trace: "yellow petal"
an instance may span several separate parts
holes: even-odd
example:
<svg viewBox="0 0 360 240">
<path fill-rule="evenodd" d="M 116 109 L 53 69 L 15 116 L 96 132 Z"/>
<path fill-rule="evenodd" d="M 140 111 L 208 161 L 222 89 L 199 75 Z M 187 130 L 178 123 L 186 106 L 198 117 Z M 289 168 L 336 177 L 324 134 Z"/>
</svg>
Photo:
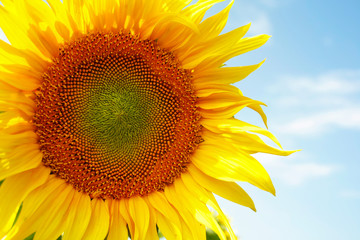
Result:
<svg viewBox="0 0 360 240">
<path fill-rule="evenodd" d="M 189 6 L 184 9 L 181 13 L 182 14 L 186 16 L 193 22 L 197 24 L 199 24 L 203 18 L 205 14 L 214 4 L 224 1 L 225 0 L 207 0 L 203 1 L 199 1 L 194 4 Z"/>
<path fill-rule="evenodd" d="M 89 196 L 79 192 L 75 192 L 74 198 L 69 207 L 68 218 L 67 223 L 64 229 L 63 240 L 81 239 L 83 236 L 87 228 L 90 221 L 91 213 L 91 202 Z"/>
<path fill-rule="evenodd" d="M 39 81 L 40 83 L 40 79 L 35 78 L 31 76 L 17 73 L 0 72 L 0 77 L 1 81 L 10 85 L 18 89 L 26 91 L 32 91 L 36 89 L 40 86 Z"/>
<path fill-rule="evenodd" d="M 200 108 L 200 113 L 204 119 L 215 119 L 217 120 L 220 119 L 226 119 L 231 118 L 237 113 L 244 108 L 247 107 L 251 108 L 256 105 L 256 106 L 263 105 L 263 103 L 259 101 L 250 99 L 251 98 L 244 97 L 242 102 L 236 103 L 226 107 L 219 107 L 211 109 L 206 109 Z M 218 105 L 217 105 L 216 101 L 212 100 L 209 104 L 214 104 L 214 106 L 220 106 Z"/>
<path fill-rule="evenodd" d="M 158 235 L 157 216 L 155 212 L 156 212 L 153 208 L 149 207 L 150 216 L 149 217 L 149 226 L 145 236 L 145 239 L 158 239 Z M 149 204 L 148 202 L 145 203 Z"/>
<path fill-rule="evenodd" d="M 217 233 L 221 240 L 226 240 L 226 236 L 219 225 L 206 205 L 206 202 L 204 202 L 200 199 L 194 196 L 185 186 L 183 180 L 179 180 L 174 183 L 175 187 L 177 193 L 182 195 L 182 198 L 179 199 L 187 210 L 200 222 Z M 184 175 L 188 175 L 185 172 L 180 179 L 183 179 Z M 193 182 L 187 187 L 193 187 Z M 201 196 L 205 198 L 207 196 Z"/>
<path fill-rule="evenodd" d="M 1 111 L 14 111 L 18 113 L 18 116 L 20 116 L 24 118 L 25 119 L 30 120 L 34 114 L 34 108 L 29 107 L 28 105 L 22 104 L 18 104 L 15 102 L 8 102 L 0 100 L 0 107 Z"/>
<path fill-rule="evenodd" d="M 59 51 L 59 43 L 54 33 L 49 27 L 44 30 L 39 29 L 39 27 L 34 25 L 31 25 L 29 31 L 28 37 L 37 47 L 42 53 L 45 56 L 50 59 L 57 56 Z"/>
<path fill-rule="evenodd" d="M 263 135 L 269 138 L 270 139 L 280 147 L 282 147 L 281 146 L 279 142 L 273 134 L 267 130 L 250 124 L 234 118 L 230 118 L 228 119 L 224 119 L 220 120 L 214 119 L 207 119 L 203 121 L 202 120 L 202 125 L 213 132 L 218 133 L 235 133 L 237 134 L 242 133 L 251 132 Z"/>
<path fill-rule="evenodd" d="M 108 240 L 127 240 L 128 238 L 128 231 L 126 225 L 126 223 L 124 219 L 120 213 L 120 211 L 119 207 L 120 201 L 116 200 L 111 200 L 110 207 L 110 214 L 111 212 L 110 222 L 109 233 L 107 237 Z"/>
<path fill-rule="evenodd" d="M 224 34 L 214 38 L 201 44 L 193 49 L 188 51 L 188 53 L 178 57 L 182 62 L 184 68 L 194 68 L 198 65 L 204 60 L 209 58 L 212 59 L 217 58 L 224 55 L 230 51 L 235 51 L 235 48 L 239 45 L 243 46 L 243 50 L 249 47 L 247 43 L 243 40 L 239 40 L 244 36 L 249 29 L 250 25 L 249 24 L 242 27 L 236 29 Z M 220 63 L 217 67 L 221 65 Z M 249 49 L 248 51 L 253 50 Z"/>
<path fill-rule="evenodd" d="M 206 240 L 205 227 L 202 223 L 200 223 L 193 217 L 195 217 L 187 208 L 181 200 L 181 199 L 176 191 L 174 186 L 169 186 L 165 188 L 165 195 L 169 202 L 176 208 L 183 220 L 182 223 L 182 230 L 186 235 L 182 238 L 185 239 L 197 239 L 202 240 L 200 239 Z M 191 233 L 191 237 L 189 237 L 189 232 Z"/>
<path fill-rule="evenodd" d="M 197 89 L 203 89 L 212 84 L 232 84 L 237 82 L 247 77 L 251 73 L 257 69 L 263 64 L 265 60 L 264 60 L 258 64 L 246 66 L 234 67 L 209 68 L 204 71 L 199 72 L 194 70 L 194 84 Z"/>
<path fill-rule="evenodd" d="M 268 106 L 265 104 L 250 104 L 252 105 L 247 106 L 251 109 L 255 111 L 260 115 L 262 119 L 264 124 L 265 124 L 266 128 L 268 127 L 267 124 L 267 118 L 262 108 L 261 109 L 261 105 Z"/>
<path fill-rule="evenodd" d="M 157 192 L 153 192 L 147 198 L 152 207 L 162 214 L 170 219 L 171 219 L 171 221 L 175 222 L 176 225 L 180 225 L 179 217 L 178 214 L 175 209 L 171 206 L 166 198 L 163 193 Z"/>
<path fill-rule="evenodd" d="M 108 234 L 109 228 L 109 222 L 110 218 L 109 211 L 107 204 L 101 199 L 94 198 L 91 203 L 92 207 L 92 213 L 89 224 L 88 225 L 84 235 L 82 238 L 83 240 L 87 240 L 87 239 L 91 240 L 96 239 L 105 239 L 106 235 Z"/>
<path fill-rule="evenodd" d="M 76 191 L 71 185 L 67 185 L 67 186 L 59 195 L 54 201 L 47 205 L 47 202 L 43 203 L 41 207 L 43 207 L 49 212 L 51 212 L 48 217 L 46 214 L 39 215 L 33 214 L 37 217 L 35 221 L 42 221 L 41 227 L 37 229 L 35 235 L 34 240 L 51 239 L 55 239 L 60 236 L 63 232 L 69 217 L 68 212 L 70 204 Z M 38 211 L 42 210 L 40 207 Z M 43 220 L 46 219 L 46 222 Z"/>
<path fill-rule="evenodd" d="M 30 145 L 25 145 L 14 149 L 14 153 L 8 156 L 0 157 L 0 179 L 4 179 L 10 176 L 29 170 L 35 168 L 40 165 L 42 158 L 42 154 L 39 150 L 37 145 L 33 144 L 28 144 Z"/>
<path fill-rule="evenodd" d="M 31 144 L 36 144 L 37 142 L 37 135 L 32 131 L 26 131 L 18 133 L 13 133 L 9 132 L 13 129 L 7 128 L 9 129 L 3 129 L 3 131 L 1 131 L 0 140 L 0 148 L 5 149 L 9 149 L 14 148 L 20 146 Z"/>
<path fill-rule="evenodd" d="M 204 71 L 207 69 L 216 68 L 222 66 L 225 62 L 234 57 L 248 52 L 258 48 L 265 44 L 268 40 L 271 37 L 267 35 L 258 35 L 258 36 L 243 38 L 239 41 L 231 45 L 232 44 L 227 44 L 227 49 L 224 49 L 220 54 L 211 56 L 202 62 L 194 65 L 194 62 L 193 64 L 197 71 Z"/>
<path fill-rule="evenodd" d="M 23 206 L 17 222 L 16 224 L 20 224 L 26 219 L 33 215 L 34 213 L 49 196 L 53 195 L 60 191 L 64 189 L 66 185 L 64 181 L 60 179 L 59 179 L 53 175 L 49 175 L 49 179 L 42 185 L 31 192 L 26 198 L 23 202 Z"/>
<path fill-rule="evenodd" d="M 131 239 L 138 240 L 145 239 L 145 235 L 148 229 L 149 225 L 149 221 L 150 217 L 149 208 L 145 201 L 140 197 L 133 197 L 129 199 L 129 211 L 130 215 L 134 222 L 135 227 L 134 230 L 134 234 Z"/>
<path fill-rule="evenodd" d="M 178 48 L 188 43 L 191 38 L 191 35 L 197 33 L 198 29 L 197 25 L 190 21 L 182 15 L 163 14 L 157 17 L 154 22 L 150 21 L 144 26 L 145 30 L 142 35 L 143 38 L 156 39 L 161 46 L 168 49 L 173 50 Z"/>
<path fill-rule="evenodd" d="M 206 19 L 202 22 L 201 22 L 199 26 L 199 30 L 200 32 L 199 37 L 205 39 L 211 39 L 219 35 L 224 28 L 226 24 L 228 18 L 229 12 L 232 6 L 234 1 L 232 0 L 228 5 L 227 7 L 217 14 L 214 15 Z"/>
<path fill-rule="evenodd" d="M 130 217 L 129 208 L 129 200 L 127 199 L 121 199 L 119 205 L 119 209 L 122 217 L 123 217 L 127 224 L 130 232 L 131 237 L 132 236 L 134 236 L 135 228 L 135 224 L 131 216 Z"/>
<path fill-rule="evenodd" d="M 207 87 L 203 88 L 198 88 L 198 86 L 195 86 L 195 93 L 197 97 L 202 98 L 208 97 L 216 93 L 227 93 L 238 94 L 243 95 L 240 90 L 236 87 L 231 85 L 226 85 L 222 84 L 220 85 L 212 84 L 208 84 Z"/>
<path fill-rule="evenodd" d="M 182 234 L 181 233 L 182 231 L 178 213 L 176 211 L 170 204 L 166 198 L 163 193 L 158 192 L 154 192 L 147 197 L 149 204 L 155 211 L 158 221 L 157 223 L 161 231 L 167 239 L 181 239 Z"/>
<path fill-rule="evenodd" d="M 67 14 L 65 10 L 64 4 L 61 1 L 57 0 L 47 0 L 46 2 L 48 3 L 54 14 L 58 20 L 57 22 L 56 20 L 55 26 L 58 30 L 58 33 L 66 40 L 67 37 L 65 37 L 59 32 L 62 31 L 61 32 L 65 30 L 63 29 L 66 28 L 65 32 L 69 31 L 69 37 L 70 37 L 72 33 L 72 29 L 70 27 L 70 23 L 69 23 Z M 61 30 L 59 31 L 59 26 L 57 25 L 63 25 L 61 26 L 60 26 Z"/>
<path fill-rule="evenodd" d="M 41 21 L 43 23 L 50 23 L 54 21 L 54 15 L 53 13 L 45 1 L 39 0 L 25 1 L 27 0 L 17 0 L 22 4 L 21 6 L 25 9 L 23 9 L 27 15 L 29 24 L 35 24 L 40 25 Z"/>
<path fill-rule="evenodd" d="M 86 10 L 85 3 L 87 1 L 81 0 L 65 0 L 67 1 L 63 1 L 64 6 L 66 10 L 69 23 L 74 33 L 76 33 L 80 31 L 85 32 L 88 30 L 86 25 L 88 25 L 86 23 L 90 21 L 89 17 L 85 14 Z"/>
<path fill-rule="evenodd" d="M 230 144 L 232 144 L 237 148 L 239 148 L 248 152 L 252 154 L 262 152 L 260 153 L 265 153 L 283 156 L 287 156 L 297 151 L 299 150 L 296 150 L 288 151 L 281 149 L 275 148 L 268 145 L 258 136 L 254 134 L 249 133 L 239 134 L 233 134 L 229 133 L 231 134 L 222 134 L 223 138 L 224 136 L 224 141 L 226 141 Z"/>
<path fill-rule="evenodd" d="M 44 1 L 37 0 L 31 1 L 19 0 L 12 3 L 7 4 L 6 8 L 1 8 L 0 12 L 4 11 L 0 16 L 0 26 L 13 46 L 17 48 L 30 50 L 42 57 L 42 58 L 49 59 L 49 56 L 43 52 L 41 48 L 32 42 L 29 37 L 29 29 L 32 24 L 38 25 L 41 21 L 43 25 L 52 21 L 53 15 L 48 7 Z M 8 26 L 5 25 L 10 22 L 12 23 Z"/>
<path fill-rule="evenodd" d="M 1 6 L 0 9 L 0 28 L 2 29 L 10 43 L 15 46 L 19 48 L 25 49 L 31 46 L 28 39 L 26 34 L 26 30 L 23 25 L 18 24 L 19 21 L 13 16 L 11 16 L 8 9 L 11 7 L 9 7 L 5 8 Z M 19 16 L 20 20 L 24 16 Z"/>
<path fill-rule="evenodd" d="M 234 182 L 230 182 L 222 181 L 207 175 L 202 172 L 193 165 L 189 165 L 188 170 L 189 172 L 196 181 L 202 186 L 212 192 L 224 198 L 236 203 L 250 208 L 256 212 L 255 206 L 253 201 L 250 197 L 239 185 Z"/>
<path fill-rule="evenodd" d="M 271 180 L 268 174 L 261 164 L 254 158 L 247 153 L 226 144 L 222 142 L 222 138 L 220 138 L 215 141 L 206 141 L 202 143 L 192 157 L 192 161 L 201 171 L 210 176 L 220 180 L 229 181 L 243 181 L 248 182 L 260 188 L 273 194 L 275 194 L 275 190 Z"/>
<path fill-rule="evenodd" d="M 280 149 L 275 148 L 268 145 L 258 136 L 247 131 L 239 131 L 235 132 L 235 133 L 224 128 L 217 128 L 215 124 L 215 126 L 207 127 L 207 124 L 203 124 L 209 131 L 205 130 L 206 134 L 204 134 L 204 140 L 213 142 L 222 137 L 223 142 L 234 147 L 234 148 L 239 149 L 246 152 L 250 154 L 258 153 L 259 152 L 272 154 L 284 156 L 287 156 L 299 150 L 295 150 L 289 151 L 283 150 L 280 145 Z M 263 129 L 259 128 L 261 132 L 263 132 L 273 138 L 277 141 L 275 137 L 270 133 Z M 227 119 L 223 120 L 225 121 L 218 122 L 219 125 L 226 124 Z M 205 118 L 202 122 L 206 122 Z M 215 122 L 211 121 L 211 125 Z M 256 129 L 258 127 L 252 126 Z M 234 125 L 230 127 L 235 127 Z"/>
<path fill-rule="evenodd" d="M 31 67 L 31 71 L 36 72 L 36 73 L 41 75 L 47 67 L 48 66 L 48 62 L 47 62 L 39 56 L 33 52 L 28 50 L 22 50 L 18 49 L 2 40 L 0 40 L 0 63 L 9 65 L 12 64 L 18 64 Z"/>
<path fill-rule="evenodd" d="M 25 199 L 22 210 L 15 225 L 10 232 L 10 238 L 19 239 L 23 239 L 25 238 L 34 232 L 40 232 L 40 235 L 52 235 L 52 239 L 57 238 L 63 230 L 58 224 L 63 224 L 58 218 L 63 216 L 67 209 L 63 205 L 67 200 L 69 193 L 73 191 L 72 187 L 65 185 L 63 180 L 57 179 L 42 189 L 31 194 Z M 49 194 L 43 190 L 51 188 L 51 194 Z M 54 220 L 54 225 L 49 230 L 48 227 Z M 34 239 L 39 239 L 36 235 Z"/>
<path fill-rule="evenodd" d="M 1 129 L 3 134 L 6 135 L 8 136 L 6 137 L 14 137 L 14 138 L 18 137 L 17 135 L 24 133 L 31 134 L 35 139 L 36 135 L 33 131 L 34 130 L 34 126 L 30 123 L 25 121 L 19 116 L 16 118 L 12 119 L 4 129 Z"/>
<path fill-rule="evenodd" d="M 28 113 L 32 113 L 34 108 L 35 108 L 35 103 L 22 92 L 11 89 L 11 87 L 6 87 L 4 83 L 3 85 L 0 81 L 0 87 L 4 86 L 5 87 L 0 90 L 0 104 L 6 106 L 13 107 L 14 109 L 18 109 Z M 12 90 L 4 92 L 4 88 L 6 89 L 10 89 Z"/>
<path fill-rule="evenodd" d="M 163 7 L 165 11 L 174 12 L 179 12 L 188 5 L 192 1 L 190 0 L 178 1 L 168 0 L 164 0 Z"/>
<path fill-rule="evenodd" d="M 202 97 L 198 99 L 198 106 L 202 108 L 203 109 L 207 109 L 211 110 L 219 108 L 225 108 L 239 106 L 243 106 L 241 105 L 247 106 L 252 105 L 256 103 L 258 104 L 262 104 L 261 102 L 248 98 L 236 93 L 226 92 L 222 92 L 224 93 L 214 93 L 209 96 L 206 97 Z"/>
<path fill-rule="evenodd" d="M 50 173 L 50 169 L 44 167 L 41 167 L 26 171 L 8 178 L 3 182 L 0 188 L 0 216 L 2 217 L 2 221 L 0 221 L 0 237 L 4 236 L 10 229 L 13 224 L 16 215 L 19 207 L 21 203 L 31 191 L 44 183 L 48 178 Z"/>
<path fill-rule="evenodd" d="M 229 234 L 231 240 L 237 240 L 237 238 L 234 233 L 231 227 L 229 222 L 226 217 L 221 210 L 213 194 L 206 190 L 198 184 L 196 180 L 189 174 L 183 174 L 181 177 L 185 187 L 198 199 L 205 203 L 210 207 L 213 209 L 222 217 L 223 223 L 226 227 Z M 219 225 L 217 221 L 215 221 L 216 226 L 218 229 L 213 231 L 220 233 L 222 237 L 223 235 L 223 231 L 221 227 Z"/>
<path fill-rule="evenodd" d="M 173 223 L 169 218 L 158 212 L 156 213 L 157 219 L 157 224 L 161 232 L 167 240 L 176 240 L 183 239 L 182 236 L 182 234 L 179 228 L 182 225 L 179 226 Z"/>
</svg>

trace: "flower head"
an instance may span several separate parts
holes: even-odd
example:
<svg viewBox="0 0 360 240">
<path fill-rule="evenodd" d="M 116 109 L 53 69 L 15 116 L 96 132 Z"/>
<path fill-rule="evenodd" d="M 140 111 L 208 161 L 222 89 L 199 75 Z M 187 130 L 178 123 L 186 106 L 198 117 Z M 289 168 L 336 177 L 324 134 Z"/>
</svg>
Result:
<svg viewBox="0 0 360 240">
<path fill-rule="evenodd" d="M 266 171 L 250 154 L 259 152 L 288 156 L 291 152 L 267 146 L 257 134 L 266 135 L 281 147 L 271 132 L 236 119 L 232 116 L 246 106 L 256 111 L 267 121 L 260 102 L 246 97 L 231 84 L 244 78 L 262 64 L 239 67 L 221 67 L 228 59 L 258 48 L 270 37 L 263 35 L 244 39 L 249 24 L 220 36 L 233 2 L 216 15 L 203 20 L 206 11 L 221 0 L 201 0 L 189 6 L 191 1 L 173 0 L 106 0 L 48 0 L 4 1 L 0 9 L 0 25 L 11 44 L 0 42 L 0 110 L 0 179 L 5 179 L 0 189 L 0 214 L 5 221 L 0 221 L 0 236 L 9 239 L 22 239 L 35 232 L 35 239 L 55 239 L 61 235 L 66 239 L 127 239 L 129 229 L 132 239 L 157 239 L 157 226 L 167 239 L 205 239 L 205 227 L 212 229 L 223 239 L 236 237 L 215 199 L 213 193 L 255 210 L 252 200 L 235 181 L 245 181 L 274 194 L 275 190 Z M 209 207 L 218 213 L 226 229 L 218 224 Z M 15 223 L 15 217 L 21 205 L 21 211 Z"/>
</svg>

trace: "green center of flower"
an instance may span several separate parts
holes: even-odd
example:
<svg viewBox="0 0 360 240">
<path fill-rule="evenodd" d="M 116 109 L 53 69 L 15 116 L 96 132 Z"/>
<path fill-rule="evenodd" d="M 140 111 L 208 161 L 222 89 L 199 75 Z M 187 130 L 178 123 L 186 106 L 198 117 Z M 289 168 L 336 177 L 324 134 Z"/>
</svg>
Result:
<svg viewBox="0 0 360 240">
<path fill-rule="evenodd" d="M 142 40 L 128 34 L 99 33 L 85 36 L 65 45 L 44 76 L 42 86 L 35 92 L 36 96 L 37 109 L 33 119 L 44 156 L 43 163 L 52 169 L 53 173 L 62 178 L 79 190 L 88 194 L 92 197 L 111 198 L 117 199 L 139 195 L 145 195 L 157 190 L 163 190 L 166 185 L 170 184 L 185 171 L 192 153 L 201 140 L 199 118 L 196 105 L 196 98 L 192 89 L 190 72 L 183 69 L 171 53 L 158 47 L 154 41 Z"/>
<path fill-rule="evenodd" d="M 151 134 L 151 130 L 154 126 L 151 120 L 151 113 L 158 110 L 155 104 L 159 102 L 155 98 L 148 94 L 141 93 L 141 89 L 130 86 L 118 86 L 112 88 L 100 87 L 93 93 L 85 93 L 89 100 L 89 104 L 81 111 L 83 115 L 84 131 L 88 137 L 100 143 L 100 147 L 106 147 L 105 151 L 127 151 L 132 146 L 140 144 L 139 139 L 146 138 L 147 134 Z M 130 149 L 129 154 L 133 154 L 135 149 Z M 146 93 L 147 89 L 143 89 Z"/>
</svg>

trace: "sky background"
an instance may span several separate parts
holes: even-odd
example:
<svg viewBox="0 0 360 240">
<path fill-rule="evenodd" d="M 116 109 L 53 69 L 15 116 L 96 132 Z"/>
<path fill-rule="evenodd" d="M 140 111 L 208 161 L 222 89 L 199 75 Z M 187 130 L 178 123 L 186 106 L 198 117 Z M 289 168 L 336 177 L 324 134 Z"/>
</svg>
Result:
<svg viewBox="0 0 360 240">
<path fill-rule="evenodd" d="M 339 1 L 331 0 L 236 0 L 230 14 L 226 32 L 246 23 L 253 22 L 247 37 L 263 33 L 273 35 L 268 43 L 259 49 L 232 59 L 226 65 L 231 66 L 255 64 L 266 58 L 261 68 L 244 80 L 236 84 L 246 96 L 262 101 L 269 106 L 264 109 L 268 117 L 269 130 L 273 132 L 286 150 L 303 149 L 289 157 L 281 157 L 262 154 L 256 156 L 269 172 L 277 191 L 277 197 L 246 184 L 240 183 L 251 195 L 257 208 L 257 213 L 222 199 L 218 200 L 224 211 L 232 220 L 232 224 L 240 240 L 333 240 L 337 239 L 360 240 L 360 67 L 360 1 L 352 0 Z M 259 126 L 264 126 L 259 116 L 250 110 L 243 110 L 236 117 Z M 228 3 L 220 4 L 208 13 L 215 13 Z"/>
<path fill-rule="evenodd" d="M 256 156 L 269 172 L 277 191 L 277 197 L 246 184 L 240 183 L 249 193 L 255 202 L 258 211 L 256 213 L 248 209 L 219 198 L 220 205 L 231 220 L 235 231 L 241 240 L 336 240 L 334 239 L 356 240 L 360 239 L 360 91 L 360 1 L 354 0 L 337 1 L 333 0 L 236 0 L 232 9 L 225 32 L 229 31 L 239 26 L 253 22 L 247 37 L 263 33 L 273 35 L 268 43 L 259 49 L 235 58 L 228 62 L 228 66 L 248 65 L 257 63 L 267 58 L 262 67 L 237 85 L 246 96 L 265 102 L 269 106 L 264 109 L 268 117 L 269 130 L 277 136 L 286 150 L 303 149 L 288 158 L 268 155 Z M 257 114 L 249 110 L 242 110 L 236 117 L 259 126 L 264 126 Z M 219 12 L 229 1 L 217 5 L 208 15 Z"/>
</svg>

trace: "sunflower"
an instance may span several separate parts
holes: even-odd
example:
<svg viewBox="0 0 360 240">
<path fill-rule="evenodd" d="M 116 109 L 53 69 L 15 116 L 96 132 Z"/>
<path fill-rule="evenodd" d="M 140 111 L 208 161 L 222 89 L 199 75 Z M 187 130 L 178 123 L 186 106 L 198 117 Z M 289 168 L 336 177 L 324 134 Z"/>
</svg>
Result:
<svg viewBox="0 0 360 240">
<path fill-rule="evenodd" d="M 222 239 L 236 237 L 213 195 L 215 194 L 255 210 L 252 200 L 235 181 L 244 181 L 275 195 L 275 191 L 269 176 L 252 154 L 260 152 L 287 156 L 291 151 L 284 151 L 273 135 L 266 130 L 233 118 L 239 110 L 248 107 L 258 112 L 266 124 L 266 118 L 260 102 L 246 97 L 232 84 L 244 78 L 263 64 L 237 67 L 223 67 L 224 63 L 231 58 L 260 47 L 268 40 L 269 36 L 244 37 L 250 25 L 244 26 L 220 35 L 225 25 L 232 2 L 216 15 L 203 19 L 207 10 L 222 0 L 200 0 L 192 5 L 190 0 L 45 0 L 2 0 L 0 8 L 0 26 L 10 42 L 0 41 L 0 180 L 4 179 L 0 191 L 0 238 L 22 240 L 35 232 L 34 239 L 55 239 L 60 236 L 64 239 L 127 239 L 129 233 L 132 239 L 158 239 L 158 228 L 167 239 L 205 239 L 206 228 L 212 229 Z M 263 135 L 273 140 L 280 148 L 275 148 L 266 144 L 258 135 Z M 226 229 L 220 226 L 212 213 L 213 209 L 220 216 Z"/>
</svg>

